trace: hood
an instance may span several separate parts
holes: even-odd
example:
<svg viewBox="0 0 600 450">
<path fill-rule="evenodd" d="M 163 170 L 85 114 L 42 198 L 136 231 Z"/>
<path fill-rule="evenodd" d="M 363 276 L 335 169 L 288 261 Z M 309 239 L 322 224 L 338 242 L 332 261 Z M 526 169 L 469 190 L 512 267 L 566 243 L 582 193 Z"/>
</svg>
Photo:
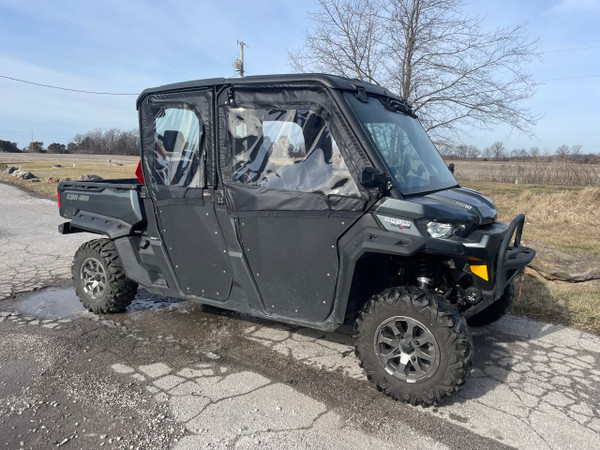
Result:
<svg viewBox="0 0 600 450">
<path fill-rule="evenodd" d="M 474 222 L 480 225 L 490 223 L 496 219 L 497 211 L 492 201 L 475 190 L 459 187 L 444 190 L 422 196 L 417 196 L 401 200 L 388 198 L 381 201 L 376 205 L 375 211 L 378 213 L 404 217 L 414 219 L 433 219 L 452 223 L 463 222 Z"/>
</svg>

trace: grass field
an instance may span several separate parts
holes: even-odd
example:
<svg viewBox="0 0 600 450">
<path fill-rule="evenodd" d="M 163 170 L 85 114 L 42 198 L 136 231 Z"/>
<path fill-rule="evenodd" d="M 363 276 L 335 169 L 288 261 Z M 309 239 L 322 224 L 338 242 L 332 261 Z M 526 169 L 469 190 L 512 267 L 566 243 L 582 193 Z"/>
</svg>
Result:
<svg viewBox="0 0 600 450">
<path fill-rule="evenodd" d="M 480 182 L 464 182 L 463 185 L 477 190 L 492 199 L 497 207 L 500 220 L 509 223 L 518 213 L 525 213 L 526 219 L 523 236 L 524 241 L 540 242 L 557 250 L 572 254 L 583 254 L 600 256 L 600 187 L 568 187 Z"/>
<path fill-rule="evenodd" d="M 600 187 L 600 164 L 587 164 L 564 161 L 509 161 L 461 160 L 448 160 L 447 163 L 455 163 L 455 176 L 464 182 L 488 182 L 533 184 L 559 186 L 585 186 Z"/>
<path fill-rule="evenodd" d="M 524 243 L 534 246 L 537 242 L 569 254 L 597 256 L 600 265 L 600 187 L 557 186 L 471 181 L 464 181 L 464 185 L 477 190 L 493 199 L 499 211 L 499 219 L 507 223 L 519 213 L 525 213 L 526 219 L 523 236 Z M 512 312 L 537 319 L 564 324 L 600 334 L 600 281 L 596 284 L 588 283 L 571 284 L 544 280 L 532 273 L 526 279 L 521 300 L 513 306 Z M 109 165 L 105 155 L 61 155 L 62 159 L 45 160 L 43 156 L 28 155 L 28 160 L 6 160 L 0 153 L 0 163 L 21 166 L 35 175 L 42 181 L 33 183 L 14 179 L 13 175 L 0 174 L 0 179 L 52 199 L 56 198 L 56 183 L 47 183 L 49 177 L 77 180 L 83 174 L 95 174 L 105 178 L 129 178 L 134 176 L 137 158 L 123 159 L 120 165 Z M 58 164 L 63 166 L 59 168 L 52 167 Z"/>
<path fill-rule="evenodd" d="M 541 243 L 551 248 L 573 255 L 590 255 L 597 256 L 600 265 L 600 187 L 569 187 L 481 182 L 464 182 L 463 185 L 477 190 L 493 199 L 498 210 L 499 220 L 509 223 L 518 213 L 525 213 L 526 219 L 523 234 L 523 243 L 535 247 L 535 243 Z M 541 320 L 567 325 L 600 334 L 600 283 L 570 283 L 545 280 L 532 274 L 525 279 L 521 300 L 512 307 L 512 312 Z"/>
<path fill-rule="evenodd" d="M 545 280 L 535 274 L 531 274 L 525 278 L 522 296 L 520 300 L 511 307 L 512 313 L 548 322 L 557 323 L 573 327 L 600 335 L 600 282 L 593 285 L 589 283 L 577 283 L 553 282 Z"/>
<path fill-rule="evenodd" d="M 68 160 L 62 155 L 63 159 L 50 161 L 46 160 L 27 160 L 5 162 L 3 159 L 3 154 L 0 154 L 0 165 L 5 164 L 9 166 L 17 166 L 29 171 L 37 177 L 35 182 L 28 180 L 19 180 L 15 177 L 11 175 L 1 173 L 3 169 L 0 172 L 0 180 L 17 185 L 25 190 L 33 192 L 52 199 L 56 198 L 58 183 L 51 183 L 47 180 L 52 177 L 64 180 L 68 178 L 72 180 L 78 180 L 81 175 L 88 174 L 94 174 L 106 179 L 111 178 L 135 178 L 134 172 L 138 162 L 118 163 L 123 165 L 108 164 L 106 157 L 103 162 L 82 160 L 75 158 Z M 61 167 L 53 167 L 57 165 L 61 165 Z"/>
</svg>

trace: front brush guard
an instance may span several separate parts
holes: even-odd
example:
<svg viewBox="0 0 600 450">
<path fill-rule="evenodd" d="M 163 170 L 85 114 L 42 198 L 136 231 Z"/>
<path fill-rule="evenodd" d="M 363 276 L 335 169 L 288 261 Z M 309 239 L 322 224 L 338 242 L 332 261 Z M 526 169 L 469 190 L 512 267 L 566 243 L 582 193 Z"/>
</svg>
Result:
<svg viewBox="0 0 600 450">
<path fill-rule="evenodd" d="M 518 275 L 533 259 L 536 253 L 532 248 L 525 247 L 520 245 L 525 216 L 522 213 L 512 220 L 500 245 L 497 257 L 494 288 L 490 290 L 486 290 L 482 291 L 482 301 L 464 312 L 464 317 L 467 319 L 484 310 L 501 297 L 507 285 L 513 281 Z M 514 241 L 511 247 L 511 241 Z"/>
</svg>

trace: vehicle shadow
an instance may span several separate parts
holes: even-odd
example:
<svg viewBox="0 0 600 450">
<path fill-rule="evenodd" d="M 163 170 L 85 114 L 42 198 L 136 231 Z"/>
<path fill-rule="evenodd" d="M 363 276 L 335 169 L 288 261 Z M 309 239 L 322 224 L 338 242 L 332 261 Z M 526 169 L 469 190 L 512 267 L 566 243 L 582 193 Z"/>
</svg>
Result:
<svg viewBox="0 0 600 450">
<path fill-rule="evenodd" d="M 553 300 L 551 293 L 545 283 L 533 277 L 528 276 L 525 282 L 522 296 L 518 303 L 512 306 L 511 311 L 516 310 L 517 314 L 510 313 L 496 322 L 484 327 L 472 328 L 474 355 L 471 376 L 458 395 L 447 404 L 453 404 L 483 397 L 500 386 L 514 387 L 524 383 L 540 384 L 541 379 L 539 373 L 557 375 L 555 368 L 549 365 L 554 361 L 547 355 L 553 352 L 555 359 L 557 354 L 553 345 L 567 346 L 576 344 L 573 331 L 561 325 L 554 325 L 517 315 L 523 308 L 520 304 L 534 301 L 541 298 L 553 305 L 554 309 L 565 308 Z"/>
<path fill-rule="evenodd" d="M 552 352 L 551 345 L 539 341 L 556 334 L 556 340 L 564 341 L 564 332 L 570 331 L 561 326 L 549 324 L 509 314 L 495 323 L 482 328 L 472 328 L 474 355 L 472 369 L 470 377 L 457 396 L 445 405 L 450 405 L 484 397 L 501 386 L 506 386 L 521 382 L 540 383 L 537 379 L 531 378 L 530 374 L 536 360 L 544 360 L 543 354 Z M 188 306 L 190 302 L 180 305 L 186 308 L 187 318 L 178 313 L 175 322 L 169 322 L 163 314 L 161 321 L 166 328 L 160 332 L 171 332 L 170 327 L 187 328 L 192 335 L 200 332 L 194 327 L 185 327 L 185 321 L 193 322 L 200 317 L 214 318 L 213 327 L 228 329 L 232 335 L 242 335 L 252 337 L 254 333 L 262 339 L 284 340 L 297 334 L 321 342 L 339 344 L 335 347 L 344 356 L 354 356 L 352 339 L 353 331 L 352 324 L 346 324 L 334 332 L 326 332 L 272 321 L 222 309 L 216 307 L 194 303 L 192 307 Z M 133 310 L 154 309 L 161 304 L 168 310 L 180 301 L 168 298 L 142 294 L 138 306 Z M 522 301 L 527 301 L 527 296 L 533 289 L 536 293 L 536 297 L 551 295 L 545 284 L 532 278 L 528 280 L 528 288 L 524 289 Z M 308 345 L 307 341 L 298 338 L 294 345 L 300 347 Z M 547 372 L 553 372 L 552 368 L 547 368 Z M 202 339 L 202 332 L 196 339 Z"/>
</svg>

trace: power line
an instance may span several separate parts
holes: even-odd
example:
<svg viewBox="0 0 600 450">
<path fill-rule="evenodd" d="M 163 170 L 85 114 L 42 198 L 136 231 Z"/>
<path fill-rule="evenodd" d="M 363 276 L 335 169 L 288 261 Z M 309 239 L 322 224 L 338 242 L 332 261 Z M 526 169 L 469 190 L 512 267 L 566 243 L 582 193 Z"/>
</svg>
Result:
<svg viewBox="0 0 600 450">
<path fill-rule="evenodd" d="M 268 52 L 270 52 L 278 54 L 283 54 L 283 51 L 279 50 L 267 49 L 268 48 L 259 47 L 255 45 L 246 45 L 250 48 L 256 49 Z"/>
<path fill-rule="evenodd" d="M 74 89 L 62 87 L 46 84 L 34 82 L 26 80 L 3 75 L 0 75 L 0 78 L 32 85 L 49 88 L 72 92 L 100 95 L 125 96 L 136 96 L 140 94 L 134 93 L 121 93 L 103 92 L 83 90 Z"/>
<path fill-rule="evenodd" d="M 539 52 L 543 54 L 550 53 L 554 53 L 565 52 L 585 50 L 595 49 L 600 48 L 600 44 L 596 45 L 577 47 L 575 47 L 560 49 L 556 49 L 542 50 Z M 280 54 L 284 54 L 285 51 L 281 50 L 276 50 L 262 47 L 254 45 L 248 45 L 247 43 L 247 47 L 264 51 Z"/>
<path fill-rule="evenodd" d="M 539 81 L 543 82 L 554 81 L 567 80 L 576 79 L 593 78 L 600 77 L 600 74 L 594 74 L 592 75 L 572 76 L 566 77 L 556 78 L 541 80 Z"/>
<path fill-rule="evenodd" d="M 0 139 L 13 139 L 18 141 L 22 141 L 26 139 L 30 139 L 31 134 L 29 132 L 27 135 L 23 134 L 19 135 L 15 135 L 0 133 Z M 42 133 L 35 133 L 40 136 L 39 140 L 67 140 L 72 139 L 72 136 L 69 137 L 65 135 L 61 136 L 49 135 Z"/>
<path fill-rule="evenodd" d="M 540 52 L 543 53 L 551 53 L 566 52 L 584 50 L 600 48 L 600 45 L 593 45 L 595 46 L 579 47 L 569 48 L 563 49 L 547 50 Z"/>
</svg>

